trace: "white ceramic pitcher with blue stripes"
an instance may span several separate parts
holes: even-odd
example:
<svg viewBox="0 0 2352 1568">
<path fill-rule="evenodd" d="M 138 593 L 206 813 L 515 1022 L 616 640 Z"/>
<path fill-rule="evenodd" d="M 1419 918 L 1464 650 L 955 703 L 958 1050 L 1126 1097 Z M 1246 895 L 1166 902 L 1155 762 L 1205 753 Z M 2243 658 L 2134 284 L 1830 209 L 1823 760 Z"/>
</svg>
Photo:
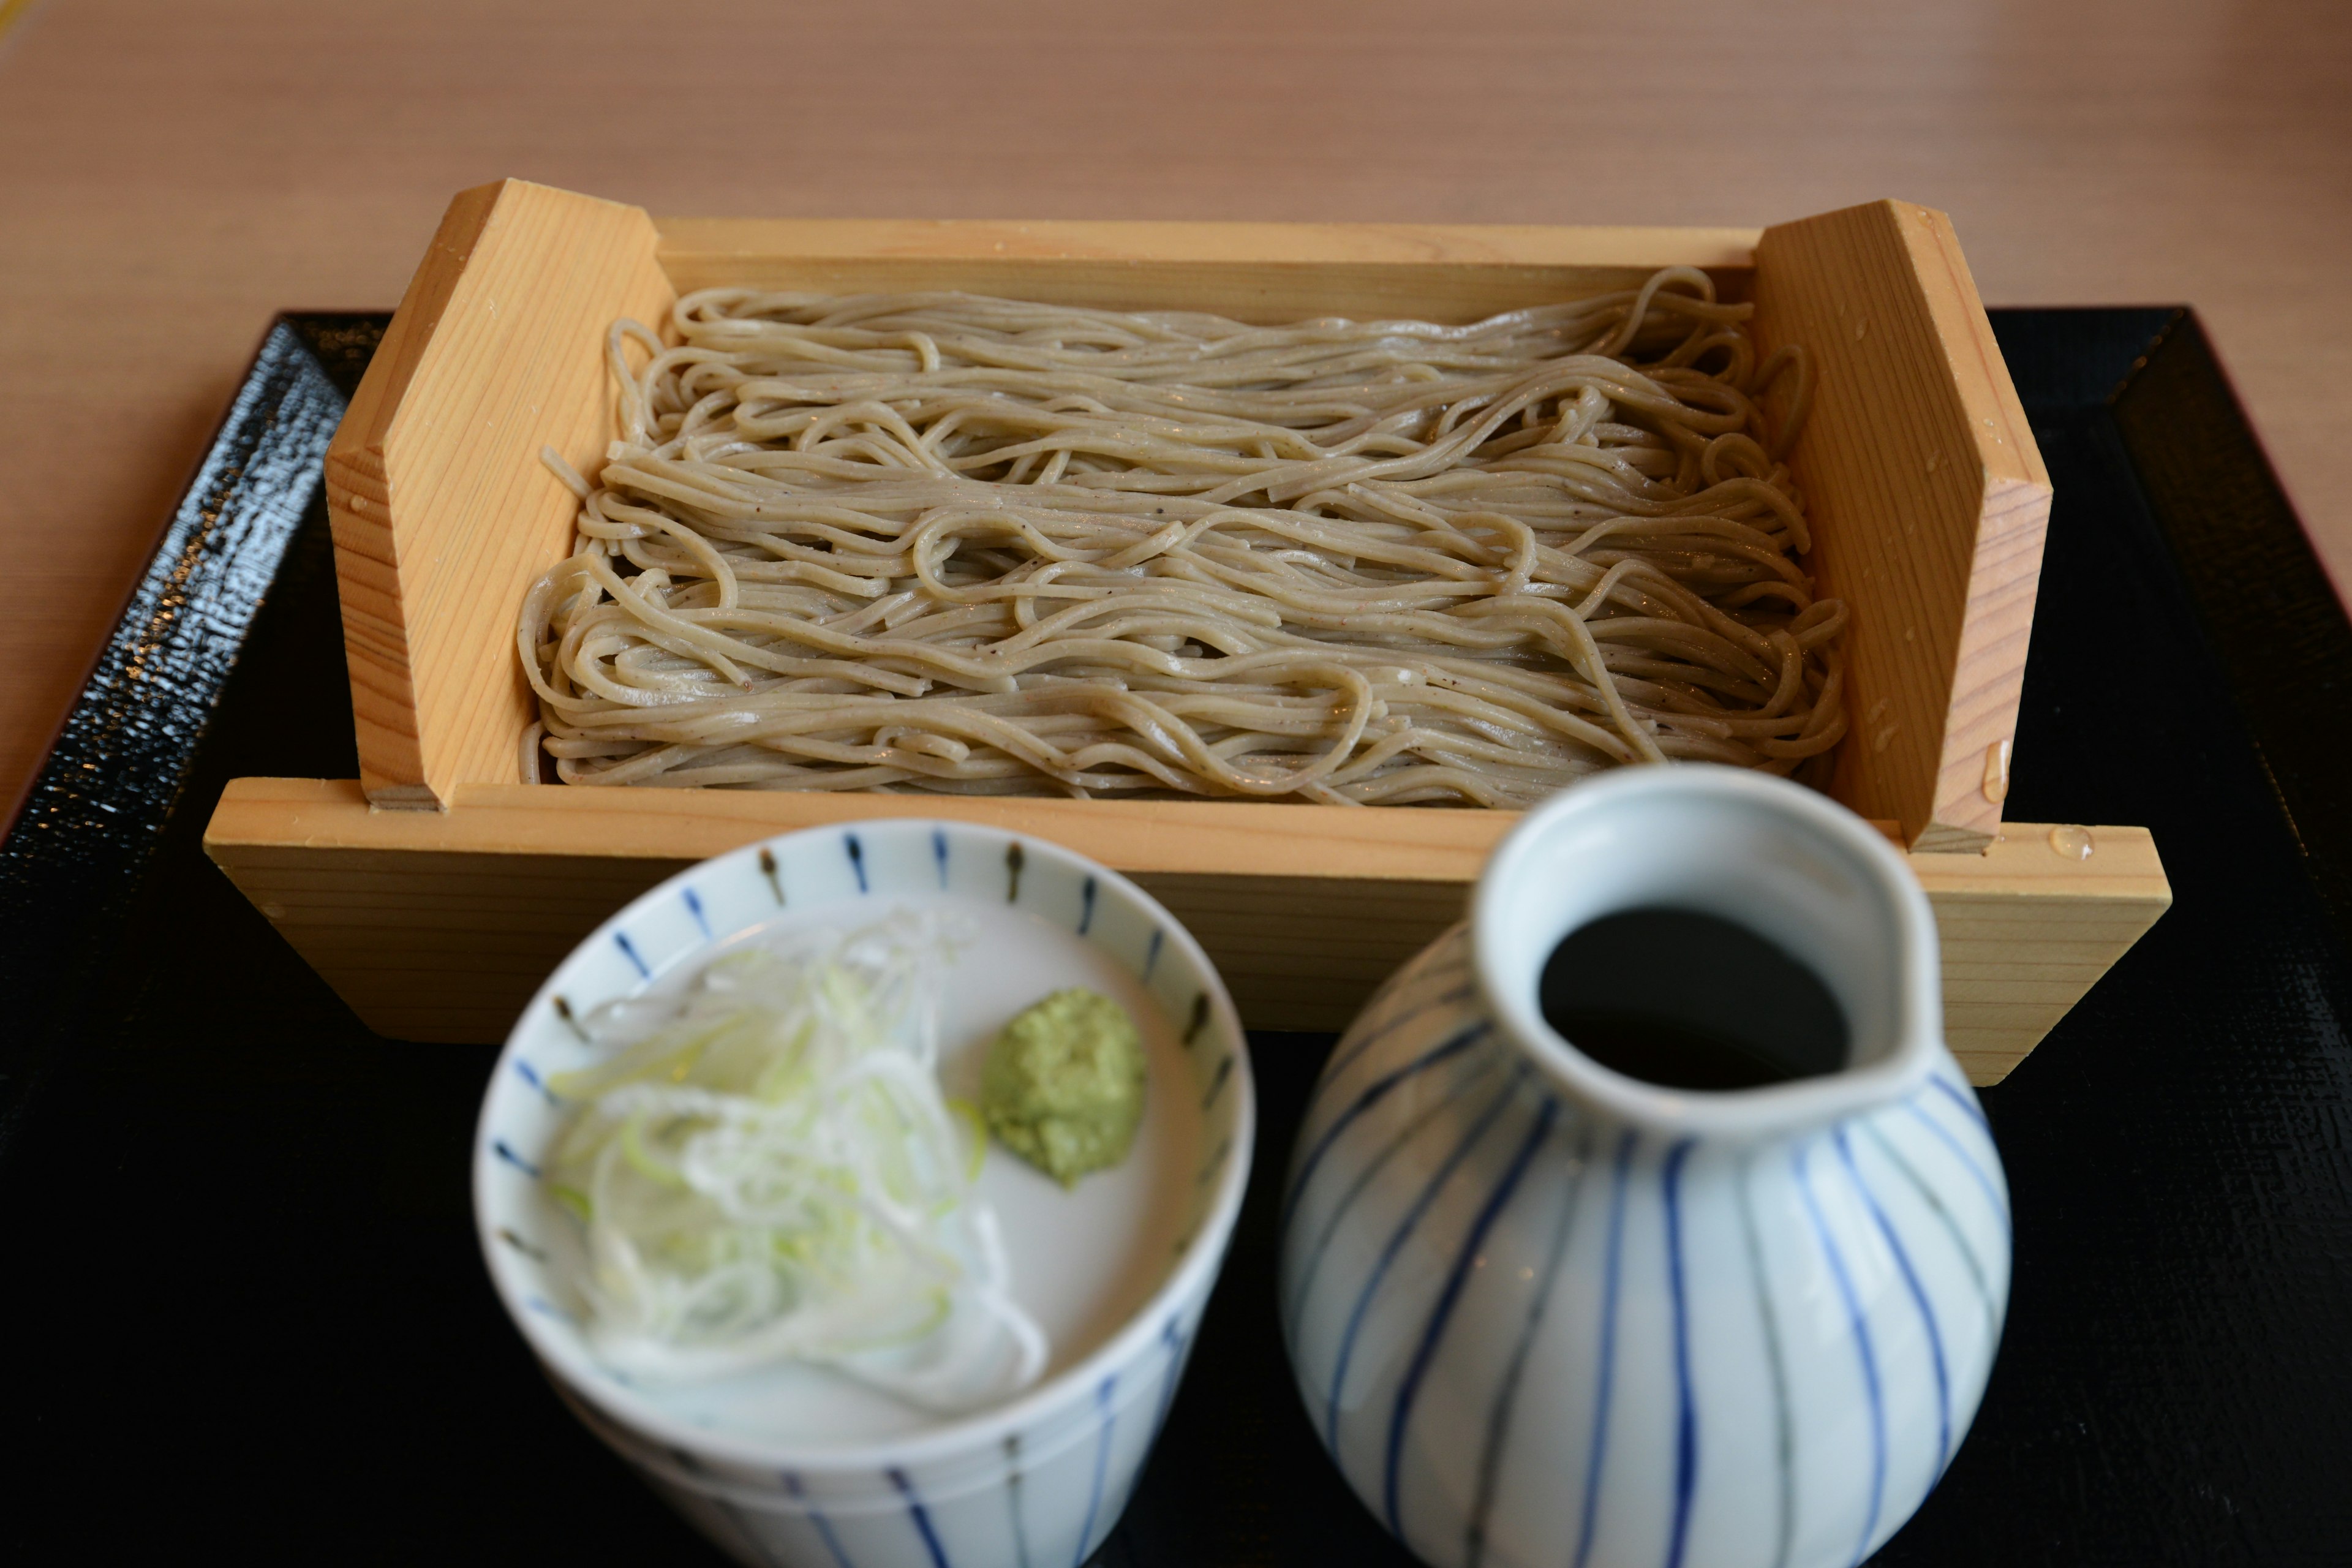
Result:
<svg viewBox="0 0 2352 1568">
<path fill-rule="evenodd" d="M 1442 1568 L 1801 1568 L 1860 1563 L 1913 1514 L 1951 1460 L 1977 1409 L 2002 1328 L 2011 1256 L 2006 1183 L 1984 1113 L 1943 1043 L 1934 917 L 1902 858 L 1871 826 L 1822 796 L 1777 778 L 1727 768 L 1626 768 L 1570 790 L 1528 816 L 1489 862 L 1466 921 L 1425 950 L 1375 997 L 1336 1048 L 1301 1129 L 1285 1193 L 1282 1312 L 1294 1373 L 1314 1426 L 1360 1499 L 1417 1556 Z M 1661 906 L 1713 913 L 1767 936 L 1821 976 L 1846 1015 L 1851 1047 L 1843 1070 L 1731 1092 L 1666 1089 L 1601 1067 L 1544 1022 L 1538 980 L 1567 933 L 1616 910 Z"/>
</svg>

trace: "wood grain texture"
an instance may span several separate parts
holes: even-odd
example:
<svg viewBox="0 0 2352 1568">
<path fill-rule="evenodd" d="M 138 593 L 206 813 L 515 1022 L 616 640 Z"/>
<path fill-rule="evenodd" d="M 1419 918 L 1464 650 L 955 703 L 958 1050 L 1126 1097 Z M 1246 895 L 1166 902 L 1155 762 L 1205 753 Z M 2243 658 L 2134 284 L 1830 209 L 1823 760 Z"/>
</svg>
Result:
<svg viewBox="0 0 2352 1568">
<path fill-rule="evenodd" d="M 543 975 L 607 914 L 689 863 L 775 834 L 887 812 L 977 821 L 1061 843 L 1134 877 L 1203 942 L 1253 1028 L 1340 1028 L 1381 980 L 1461 915 L 1470 886 L 1515 813 L 1390 811 L 1251 804 L 853 799 L 824 795 L 596 790 L 512 785 L 470 788 L 446 815 L 371 811 L 356 782 L 243 779 L 228 786 L 205 834 L 206 852 L 371 1026 L 393 1037 L 429 1040 L 499 1039 Z M 1948 1036 L 1975 1082 L 1997 1082 L 2168 906 L 2171 896 L 2151 838 L 2141 828 L 2099 826 L 2087 861 L 2057 855 L 2042 828 L 2018 826 L 1983 856 L 1911 855 L 1942 929 Z"/>
<path fill-rule="evenodd" d="M 354 396 L 326 457 L 324 469 L 337 560 L 339 596 L 363 781 L 375 790 L 421 792 L 425 768 L 386 457 L 388 433 L 487 223 L 500 187 L 486 186 L 461 193 L 452 200 Z"/>
<path fill-rule="evenodd" d="M 0 50 L 0 536 L 19 574 L 0 637 L 0 816 L 40 757 L 274 310 L 396 303 L 455 192 L 511 173 L 669 212 L 823 217 L 1326 220 L 1471 225 L 1757 225 L 1899 193 L 1954 214 L 1985 298 L 2000 304 L 2195 303 L 2338 577 L 2352 564 L 2352 347 L 2336 277 L 2352 241 L 2352 10 L 2336 0 L 1961 0 L 1928 8 L 1790 0 L 1751 26 L 1730 25 L 1718 0 L 1653 0 L 1634 13 L 1594 0 L 1495 0 L 1469 8 L 1392 0 L 1137 0 L 1072 21 L 1066 0 L 949 6 L 923 0 L 803 0 L 785 26 L 761 0 L 61 0 L 26 11 Z M 658 112 L 690 101 L 740 114 L 754 144 L 745 155 L 681 155 Z"/>
<path fill-rule="evenodd" d="M 1315 877 L 1343 864 L 1358 886 L 1393 880 L 1467 881 L 1518 816 L 1513 812 L 1364 807 L 1241 801 L 1080 801 L 1044 798 L 501 785 L 469 786 L 446 815 L 352 811 L 353 785 L 342 781 L 238 779 L 225 792 L 208 833 L 220 842 L 440 852 L 698 860 L 779 832 L 880 816 L 933 817 L 978 823 L 1046 838 L 1124 870 Z"/>
<path fill-rule="evenodd" d="M 521 734 L 536 715 L 514 648 L 514 622 L 529 583 L 569 551 L 576 500 L 539 456 L 549 446 L 581 470 L 598 467 L 613 428 L 604 334 L 617 315 L 658 321 L 675 297 L 655 259 L 656 232 L 642 210 L 512 180 L 461 193 L 453 202 L 327 455 L 327 479 L 362 783 L 380 805 L 445 806 L 462 784 L 515 777 Z"/>
<path fill-rule="evenodd" d="M 1840 751 L 1832 794 L 1865 816 L 1896 819 L 1913 847 L 1939 851 L 1980 850 L 2000 829 L 2000 795 L 1985 788 L 1987 751 L 2003 754 L 2013 737 L 2051 495 L 2048 478 L 1947 216 L 1906 203 L 1881 202 L 1766 229 L 1758 246 L 1757 329 L 1763 345 L 1801 344 L 1814 360 L 1813 407 L 1790 462 L 1808 496 L 1821 592 L 1845 600 L 1853 615 L 1845 642 L 1850 731 Z"/>
<path fill-rule="evenodd" d="M 1103 222 L 882 222 L 852 220 L 661 218 L 660 261 L 680 294 L 722 285 L 847 292 L 954 289 L 1105 309 L 1202 309 L 1255 322 L 1279 323 L 1321 314 L 1467 321 L 1515 308 L 1635 287 L 1660 265 L 1688 265 L 1709 270 L 1725 299 L 1747 299 L 1757 230 L 1732 228 Z"/>
</svg>

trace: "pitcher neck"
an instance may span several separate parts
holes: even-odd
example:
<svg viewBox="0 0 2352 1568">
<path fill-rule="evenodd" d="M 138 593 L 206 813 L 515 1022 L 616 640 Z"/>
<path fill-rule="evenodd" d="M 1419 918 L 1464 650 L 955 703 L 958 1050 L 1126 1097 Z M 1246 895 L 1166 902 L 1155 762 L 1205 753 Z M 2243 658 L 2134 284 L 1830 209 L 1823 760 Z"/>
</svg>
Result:
<svg viewBox="0 0 2352 1568">
<path fill-rule="evenodd" d="M 1704 763 L 1625 768 L 1570 788 L 1529 814 L 1495 851 L 1474 895 L 1469 932 L 1475 974 L 1489 1016 L 1553 1089 L 1598 1119 L 1661 1136 L 1751 1142 L 1790 1136 L 1892 1103 L 1916 1090 L 1948 1057 L 1943 1043 L 1937 946 L 1933 913 L 1904 858 L 1866 822 L 1822 795 L 1774 776 Z M 1751 1089 L 1705 1090 L 1664 1087 L 1609 1068 L 1580 1050 L 1547 1021 L 1539 996 L 1545 964 L 1569 934 L 1612 913 L 1661 907 L 1715 916 L 1748 928 L 1814 971 L 1842 1008 L 1849 1029 L 1845 1064 L 1836 1070 Z"/>
</svg>

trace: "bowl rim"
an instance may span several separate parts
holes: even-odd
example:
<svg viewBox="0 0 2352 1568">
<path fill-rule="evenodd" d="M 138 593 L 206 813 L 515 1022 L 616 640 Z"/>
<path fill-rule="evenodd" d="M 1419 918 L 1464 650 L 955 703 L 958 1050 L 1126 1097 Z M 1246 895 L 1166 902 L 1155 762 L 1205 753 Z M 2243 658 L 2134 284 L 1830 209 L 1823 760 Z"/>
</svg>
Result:
<svg viewBox="0 0 2352 1568">
<path fill-rule="evenodd" d="M 983 824 L 896 816 L 844 820 L 760 838 L 686 867 L 624 905 L 569 950 L 540 985 L 510 1030 L 485 1087 L 471 1141 L 473 1215 L 478 1245 L 499 1301 L 547 1373 L 634 1437 L 701 1459 L 815 1476 L 887 1469 L 1002 1453 L 1003 1440 L 1092 1401 L 1102 1379 L 1142 1359 L 1162 1342 L 1162 1321 L 1213 1288 L 1237 1219 L 1253 1160 L 1257 1108 L 1248 1041 L 1222 976 L 1192 933 L 1151 895 L 1115 870 L 1053 842 Z M 865 837 L 917 837 L 937 833 L 1021 847 L 1024 858 L 1041 856 L 1097 880 L 1097 887 L 1139 904 L 1202 976 L 1210 1015 L 1234 1043 L 1232 1147 L 1217 1174 L 1217 1188 L 1178 1260 L 1147 1299 L 1090 1353 L 1007 1402 L 924 1426 L 911 1434 L 877 1441 L 815 1446 L 760 1440 L 679 1420 L 598 1371 L 590 1357 L 554 1335 L 511 1287 L 491 1211 L 490 1116 L 494 1101 L 508 1088 L 525 1030 L 551 1012 L 559 977 L 583 952 L 612 941 L 614 929 L 714 866 L 755 858 L 796 840 L 835 837 L 851 829 Z M 1036 1463 L 1051 1454 L 1024 1448 L 1024 1459 Z M 1076 1441 L 1091 1428 L 1082 1423 L 1070 1436 Z"/>
</svg>

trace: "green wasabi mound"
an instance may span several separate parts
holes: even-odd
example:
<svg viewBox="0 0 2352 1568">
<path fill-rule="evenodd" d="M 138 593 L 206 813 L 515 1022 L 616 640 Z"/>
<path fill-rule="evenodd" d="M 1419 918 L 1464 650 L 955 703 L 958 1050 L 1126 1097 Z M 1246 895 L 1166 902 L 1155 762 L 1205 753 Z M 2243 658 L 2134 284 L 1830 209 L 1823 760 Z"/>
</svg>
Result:
<svg viewBox="0 0 2352 1568">
<path fill-rule="evenodd" d="M 1126 1157 L 1142 1116 L 1146 1069 L 1140 1037 L 1132 1018 L 1117 1002 L 1087 989 L 1070 988 L 1048 995 L 1013 1018 L 992 1043 L 982 1070 L 982 1108 L 989 1131 L 1009 1149 L 1068 1188 L 1088 1172 L 1113 1166 Z"/>
</svg>

